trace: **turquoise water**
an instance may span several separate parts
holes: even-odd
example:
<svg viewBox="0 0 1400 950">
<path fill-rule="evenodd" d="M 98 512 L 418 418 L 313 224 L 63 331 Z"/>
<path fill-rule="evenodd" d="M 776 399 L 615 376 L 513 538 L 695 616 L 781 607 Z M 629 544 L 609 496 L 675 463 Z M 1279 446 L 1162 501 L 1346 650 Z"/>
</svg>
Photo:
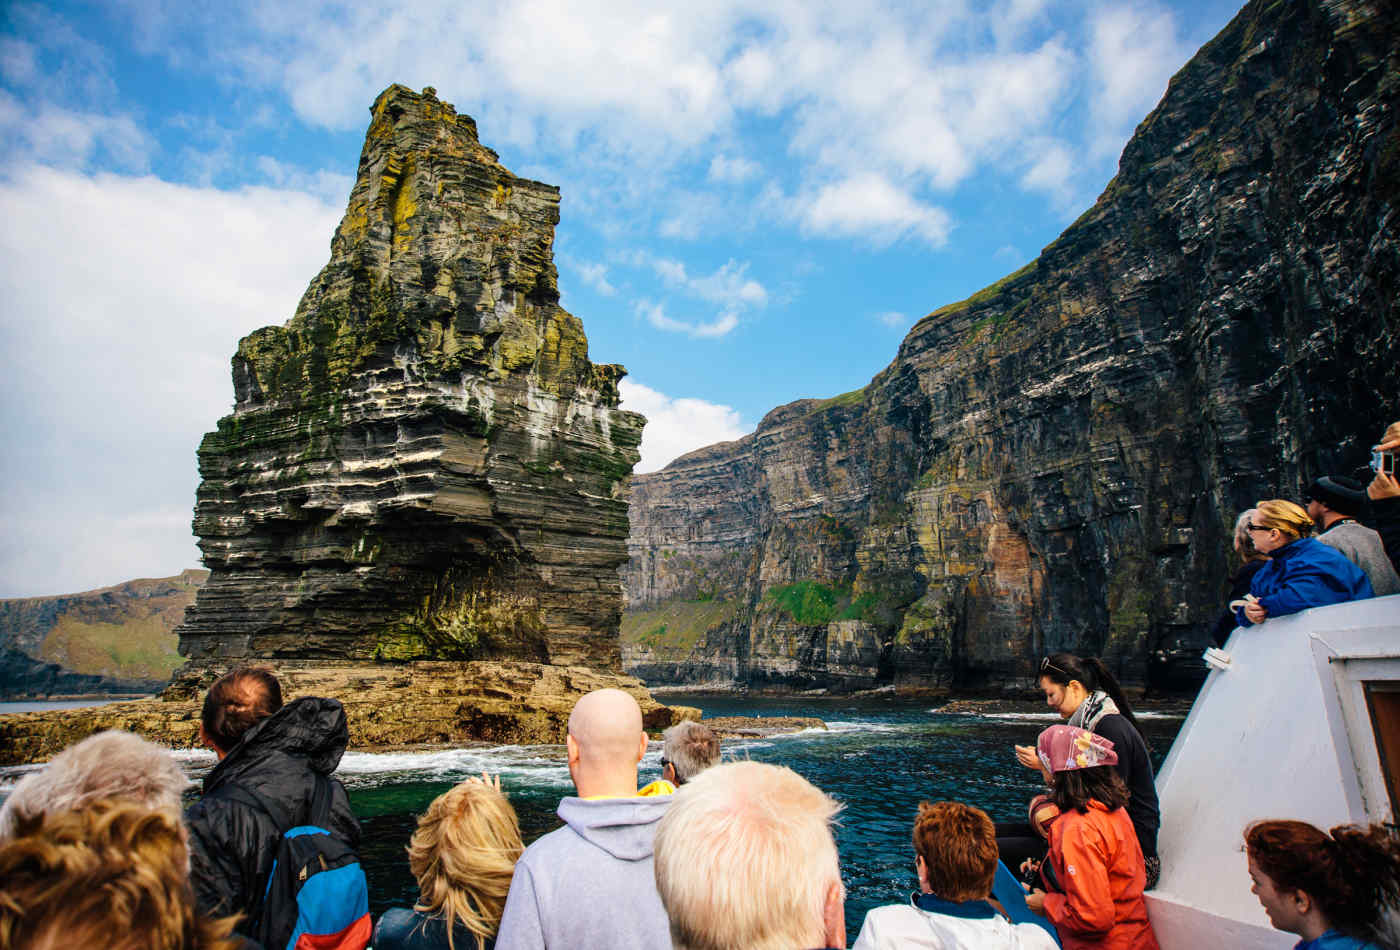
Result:
<svg viewBox="0 0 1400 950">
<path fill-rule="evenodd" d="M 915 885 L 910 829 L 920 800 L 956 799 L 980 806 L 998 821 L 1024 820 L 1025 803 L 1039 789 L 1030 772 L 1014 761 L 1011 745 L 1031 743 L 1042 727 L 1061 720 L 1051 712 L 1029 716 L 941 714 L 930 712 L 930 702 L 891 697 L 850 701 L 805 697 L 775 698 L 668 694 L 666 703 L 701 706 L 708 715 L 817 716 L 831 729 L 763 740 L 737 740 L 724 743 L 725 758 L 745 758 L 789 766 L 845 804 L 837 836 L 847 893 L 847 923 L 852 941 L 868 908 L 905 899 Z M 366 834 L 361 856 L 370 872 L 372 910 L 377 913 L 394 904 L 410 904 L 417 896 L 404 851 L 418 814 L 433 797 L 483 768 L 501 772 L 503 787 L 516 807 L 526 842 L 560 825 L 553 812 L 561 795 L 573 794 L 560 746 L 494 748 L 393 756 L 347 755 L 341 770 Z M 1184 719 L 1150 714 L 1141 721 L 1159 766 Z M 641 783 L 659 777 L 659 743 L 654 743 L 642 763 Z"/>
<path fill-rule="evenodd" d="M 1061 720 L 1052 713 L 953 714 L 932 712 L 930 701 L 878 696 L 857 701 L 803 696 L 781 698 L 667 694 L 665 703 L 702 707 L 707 716 L 815 716 L 826 721 L 830 729 L 760 740 L 725 741 L 724 758 L 745 758 L 789 766 L 845 804 L 837 837 L 847 890 L 847 927 L 853 941 L 868 908 L 905 900 L 915 885 L 910 829 L 920 800 L 956 799 L 980 806 L 998 821 L 1023 820 L 1025 803 L 1039 789 L 1031 773 L 1014 760 L 1012 744 L 1030 744 L 1043 727 Z M 435 796 L 482 769 L 497 773 L 518 814 L 526 843 L 560 825 L 554 813 L 560 797 L 574 793 L 561 746 L 495 746 L 415 753 L 346 753 L 337 775 L 345 783 L 363 830 L 361 857 L 369 875 L 371 910 L 377 915 L 391 905 L 411 905 L 417 894 L 404 853 L 418 816 Z M 1182 723 L 1183 716 L 1148 713 L 1141 721 L 1159 767 Z M 213 753 L 193 750 L 175 753 L 191 779 L 201 780 L 214 763 Z M 653 742 L 641 766 L 641 783 L 660 777 L 660 742 Z M 0 800 L 20 777 L 34 767 L 0 769 Z"/>
</svg>

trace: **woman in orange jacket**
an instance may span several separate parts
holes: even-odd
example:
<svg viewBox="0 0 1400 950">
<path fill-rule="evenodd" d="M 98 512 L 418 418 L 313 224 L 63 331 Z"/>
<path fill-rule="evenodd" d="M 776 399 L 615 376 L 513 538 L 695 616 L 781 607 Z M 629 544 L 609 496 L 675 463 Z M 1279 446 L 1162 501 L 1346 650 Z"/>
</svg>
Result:
<svg viewBox="0 0 1400 950">
<path fill-rule="evenodd" d="M 1143 895 L 1146 875 L 1143 854 L 1126 808 L 1129 792 L 1113 767 L 1118 760 L 1110 740 L 1077 727 L 1053 725 L 1040 734 L 1036 752 L 1051 783 L 1051 799 L 1060 811 L 1049 827 L 1049 850 L 1041 875 L 1049 890 L 1033 889 L 1027 896 L 1027 906 L 1052 920 L 1065 950 L 1160 950 L 1148 919 Z"/>
</svg>

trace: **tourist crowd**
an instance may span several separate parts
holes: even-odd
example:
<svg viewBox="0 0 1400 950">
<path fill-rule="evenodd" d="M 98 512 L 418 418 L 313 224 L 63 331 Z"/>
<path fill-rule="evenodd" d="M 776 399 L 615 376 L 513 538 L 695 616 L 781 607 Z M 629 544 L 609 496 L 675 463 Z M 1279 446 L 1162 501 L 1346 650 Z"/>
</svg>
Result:
<svg viewBox="0 0 1400 950">
<path fill-rule="evenodd" d="M 335 772 L 349 740 L 344 709 L 336 700 L 307 697 L 284 703 L 279 681 L 267 670 L 243 666 L 216 681 L 205 697 L 198 734 L 218 758 L 196 803 L 180 812 L 186 781 L 169 752 L 127 732 L 105 732 L 77 742 L 17 785 L 0 810 L 0 949 L 109 947 L 118 950 L 250 950 L 280 948 L 412 950 L 534 950 L 540 948 L 805 950 L 846 947 L 845 894 L 832 826 L 841 806 L 790 768 L 750 761 L 720 762 L 719 740 L 703 723 L 681 722 L 663 735 L 662 778 L 638 788 L 638 769 L 649 742 L 633 696 L 611 688 L 584 695 L 573 708 L 566 735 L 567 766 L 577 794 L 559 802 L 560 827 L 525 847 L 514 810 L 494 777 L 469 778 L 432 801 L 406 849 L 419 899 L 372 919 L 359 851 L 360 826 Z M 1038 664 L 1037 686 L 1064 721 L 1008 753 L 1041 776 L 1046 790 L 1028 801 L 1026 823 L 994 825 L 985 812 L 964 802 L 911 803 L 913 860 L 919 888 L 908 900 L 869 911 L 852 946 L 860 950 L 903 947 L 1152 950 L 1157 946 L 1144 895 L 1158 880 L 1160 816 L 1148 746 L 1120 685 L 1100 660 L 1053 652 Z M 1246 562 L 1235 582 L 1229 630 L 1315 606 L 1400 591 L 1400 486 L 1380 457 L 1370 486 L 1340 477 L 1319 478 L 1309 489 L 1306 508 L 1285 500 L 1263 501 L 1239 518 L 1235 546 Z M 1268 820 L 1241 830 L 1253 889 L 1273 926 L 1300 936 L 1299 950 L 1376 948 L 1382 915 L 1400 904 L 1400 838 L 1393 827 L 1336 827 L 1329 833 L 1295 820 Z M 1399 422 L 1386 431 L 1379 455 L 1400 450 Z"/>
<path fill-rule="evenodd" d="M 74 745 L 18 784 L 0 811 L 0 948 L 98 947 L 185 950 L 376 947 L 383 950 L 583 948 L 802 949 L 846 947 L 845 895 L 832 825 L 841 805 L 794 771 L 753 761 L 720 762 L 720 742 L 703 723 L 683 722 L 663 734 L 663 778 L 638 789 L 638 769 L 648 743 L 637 701 L 622 690 L 602 689 L 580 698 L 570 717 L 566 741 L 568 768 L 577 793 L 560 801 L 562 826 L 525 847 L 510 803 L 493 777 L 470 778 L 433 800 L 407 846 L 419 900 L 371 921 L 365 877 L 356 856 L 360 828 L 334 772 L 347 743 L 347 727 L 339 702 L 310 697 L 283 704 L 278 680 L 265 670 L 241 667 L 217 681 L 206 696 L 200 734 L 219 758 L 197 803 L 179 812 L 186 781 L 169 752 L 127 732 L 103 732 Z M 1027 826 L 997 826 L 976 806 L 948 801 L 918 805 L 911 834 L 919 890 L 906 902 L 869 911 L 852 946 L 860 950 L 892 950 L 897 947 L 1152 950 L 1157 945 L 1143 895 L 1161 867 L 1156 855 L 1157 805 L 1145 743 L 1118 684 L 1099 661 L 1054 653 L 1040 664 L 1039 685 L 1067 724 L 1050 726 L 1014 756 L 1043 776 L 1047 791 L 1029 801 Z M 1400 902 L 1400 840 L 1391 827 L 1337 827 L 1329 834 L 1297 821 L 1264 821 L 1245 829 L 1243 839 L 1254 890 L 1274 926 L 1300 935 L 1307 950 L 1367 949 L 1384 910 Z M 1018 883 L 1006 860 L 1027 878 Z"/>
</svg>

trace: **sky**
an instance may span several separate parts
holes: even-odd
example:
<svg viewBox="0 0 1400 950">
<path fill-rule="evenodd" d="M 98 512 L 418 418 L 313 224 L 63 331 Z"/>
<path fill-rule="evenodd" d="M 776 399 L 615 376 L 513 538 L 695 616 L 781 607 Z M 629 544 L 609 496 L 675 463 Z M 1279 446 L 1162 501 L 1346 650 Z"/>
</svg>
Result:
<svg viewBox="0 0 1400 950">
<path fill-rule="evenodd" d="M 1165 91 L 1169 78 L 1238 11 L 1237 3 L 1208 0 L 715 0 L 699 5 L 610 0 L 452 0 L 332 2 L 140 0 L 48 4 L 7 1 L 0 5 L 0 507 L 0 598 L 64 594 L 199 566 L 191 525 L 199 438 L 233 407 L 229 361 L 242 335 L 290 319 L 304 289 L 329 257 L 329 240 L 346 204 L 373 98 L 390 83 L 427 87 L 477 121 L 481 138 L 513 172 L 563 189 L 555 253 L 563 306 L 583 319 L 593 361 L 625 364 L 624 405 L 649 417 L 637 471 L 655 471 L 683 452 L 750 433 L 767 411 L 798 398 L 825 398 L 862 387 L 890 361 L 913 322 L 1028 263 L 1091 203 L 1114 173 L 1123 144 Z"/>
</svg>

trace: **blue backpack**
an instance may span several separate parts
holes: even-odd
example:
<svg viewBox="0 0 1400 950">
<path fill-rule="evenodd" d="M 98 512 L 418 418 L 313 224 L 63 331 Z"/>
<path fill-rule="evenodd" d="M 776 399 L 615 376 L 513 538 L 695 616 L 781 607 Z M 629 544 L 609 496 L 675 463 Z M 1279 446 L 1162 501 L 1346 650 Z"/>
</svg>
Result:
<svg viewBox="0 0 1400 950">
<path fill-rule="evenodd" d="M 327 777 L 318 775 L 309 823 L 283 831 L 262 897 L 253 906 L 251 936 L 267 950 L 364 950 L 372 936 L 372 921 L 369 913 L 367 881 L 354 848 L 330 829 L 332 786 Z M 257 795 L 234 785 L 224 794 L 259 809 L 281 824 L 276 811 Z"/>
</svg>

